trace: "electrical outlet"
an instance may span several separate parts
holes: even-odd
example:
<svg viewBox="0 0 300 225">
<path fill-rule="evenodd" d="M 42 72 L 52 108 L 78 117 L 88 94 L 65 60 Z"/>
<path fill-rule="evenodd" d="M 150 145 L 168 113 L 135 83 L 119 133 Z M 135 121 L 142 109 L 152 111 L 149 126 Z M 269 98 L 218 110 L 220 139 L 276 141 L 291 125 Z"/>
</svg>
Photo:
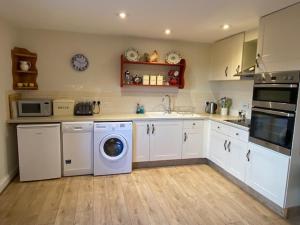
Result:
<svg viewBox="0 0 300 225">
<path fill-rule="evenodd" d="M 250 108 L 250 104 L 248 103 L 242 103 L 242 109 L 245 110 L 249 110 Z"/>
</svg>

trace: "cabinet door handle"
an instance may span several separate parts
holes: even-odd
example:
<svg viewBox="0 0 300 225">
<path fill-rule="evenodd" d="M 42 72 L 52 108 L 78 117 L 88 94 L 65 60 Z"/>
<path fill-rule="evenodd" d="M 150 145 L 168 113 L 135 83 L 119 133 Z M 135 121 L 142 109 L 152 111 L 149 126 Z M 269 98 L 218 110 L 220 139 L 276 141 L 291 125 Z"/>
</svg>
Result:
<svg viewBox="0 0 300 225">
<path fill-rule="evenodd" d="M 230 152 L 231 151 L 230 146 L 231 146 L 231 142 L 230 140 L 227 146 L 228 152 Z"/>
<path fill-rule="evenodd" d="M 227 146 L 227 140 L 225 140 L 224 145 L 224 150 L 227 151 L 226 144 Z"/>
<path fill-rule="evenodd" d="M 250 155 L 251 151 L 249 149 L 246 155 L 247 161 L 250 162 Z"/>
<path fill-rule="evenodd" d="M 259 53 L 258 52 L 256 59 L 255 63 L 256 61 L 256 67 L 259 68 L 260 68 L 259 61 L 260 56 L 261 57 Z"/>
<path fill-rule="evenodd" d="M 188 137 L 187 138 L 187 133 L 185 131 L 184 136 L 184 142 L 186 142 Z"/>
<path fill-rule="evenodd" d="M 155 127 L 153 123 L 152 125 L 152 133 L 153 135 L 155 131 Z"/>
<path fill-rule="evenodd" d="M 227 78 L 228 74 L 228 66 L 226 66 L 225 71 L 225 75 Z"/>
<path fill-rule="evenodd" d="M 238 65 L 236 69 L 236 74 L 239 74 L 240 72 L 240 65 Z"/>
<path fill-rule="evenodd" d="M 150 126 L 151 125 L 147 124 L 147 134 L 151 133 L 150 132 Z"/>
</svg>

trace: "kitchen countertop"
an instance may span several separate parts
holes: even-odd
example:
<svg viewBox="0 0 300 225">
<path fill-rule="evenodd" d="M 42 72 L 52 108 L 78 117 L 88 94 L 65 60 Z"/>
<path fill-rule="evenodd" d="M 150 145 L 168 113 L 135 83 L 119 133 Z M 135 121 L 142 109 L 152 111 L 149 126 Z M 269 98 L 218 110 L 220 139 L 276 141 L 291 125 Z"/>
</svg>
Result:
<svg viewBox="0 0 300 225">
<path fill-rule="evenodd" d="M 179 120 L 177 119 L 186 120 L 192 120 L 207 119 L 212 120 L 217 122 L 221 122 L 227 125 L 233 126 L 245 130 L 249 130 L 249 128 L 236 124 L 225 121 L 226 120 L 238 120 L 239 118 L 235 116 L 222 116 L 218 114 L 209 114 L 205 113 L 195 114 L 179 114 L 176 116 L 168 116 L 167 114 L 157 113 L 147 113 L 145 114 L 108 114 L 104 115 L 104 114 L 99 115 L 87 116 L 61 116 L 39 117 L 20 117 L 13 119 L 7 120 L 7 123 L 14 124 L 19 124 L 42 123 L 51 123 L 68 122 L 91 121 L 97 122 L 116 121 L 128 121 L 151 120 Z"/>
</svg>

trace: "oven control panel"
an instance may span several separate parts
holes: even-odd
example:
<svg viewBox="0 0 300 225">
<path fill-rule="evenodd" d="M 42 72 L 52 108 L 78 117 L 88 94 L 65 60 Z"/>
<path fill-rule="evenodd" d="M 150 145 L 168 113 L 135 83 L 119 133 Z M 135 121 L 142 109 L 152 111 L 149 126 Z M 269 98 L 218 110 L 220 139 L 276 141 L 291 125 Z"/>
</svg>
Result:
<svg viewBox="0 0 300 225">
<path fill-rule="evenodd" d="M 257 74 L 254 75 L 254 82 L 257 83 L 290 83 L 288 84 L 295 83 L 299 83 L 300 77 L 300 71 L 289 71 L 285 72 L 278 72 L 270 73 L 272 72 Z"/>
</svg>

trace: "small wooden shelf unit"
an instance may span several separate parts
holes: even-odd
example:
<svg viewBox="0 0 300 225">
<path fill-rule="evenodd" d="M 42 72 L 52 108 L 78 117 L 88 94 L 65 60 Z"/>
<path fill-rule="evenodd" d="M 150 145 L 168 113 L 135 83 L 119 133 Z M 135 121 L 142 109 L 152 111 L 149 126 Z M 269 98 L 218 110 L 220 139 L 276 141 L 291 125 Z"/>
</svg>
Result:
<svg viewBox="0 0 300 225">
<path fill-rule="evenodd" d="M 129 87 L 127 86 L 136 87 L 157 87 L 176 88 L 183 89 L 184 87 L 184 74 L 186 66 L 186 63 L 185 59 L 181 59 L 180 63 L 176 64 L 171 64 L 160 62 L 153 62 L 155 63 L 149 62 L 134 62 L 126 60 L 124 56 L 122 54 L 121 56 L 121 67 L 120 82 L 120 86 L 123 87 Z M 126 84 L 124 80 L 125 77 L 126 65 L 130 65 L 148 65 L 155 66 L 170 67 L 171 69 L 178 70 L 179 72 L 178 80 L 178 84 L 176 85 L 153 85 L 133 84 Z"/>
<path fill-rule="evenodd" d="M 37 54 L 31 52 L 24 48 L 15 47 L 15 48 L 11 50 L 12 64 L 13 87 L 13 90 L 37 90 L 38 86 L 36 81 L 38 73 L 36 66 L 37 56 Z M 22 71 L 20 68 L 20 61 L 27 61 L 31 63 L 31 67 L 29 71 Z M 24 86 L 19 88 L 18 83 L 22 83 Z M 34 84 L 34 86 L 29 86 L 30 82 Z M 26 87 L 24 84 L 28 85 Z"/>
</svg>

